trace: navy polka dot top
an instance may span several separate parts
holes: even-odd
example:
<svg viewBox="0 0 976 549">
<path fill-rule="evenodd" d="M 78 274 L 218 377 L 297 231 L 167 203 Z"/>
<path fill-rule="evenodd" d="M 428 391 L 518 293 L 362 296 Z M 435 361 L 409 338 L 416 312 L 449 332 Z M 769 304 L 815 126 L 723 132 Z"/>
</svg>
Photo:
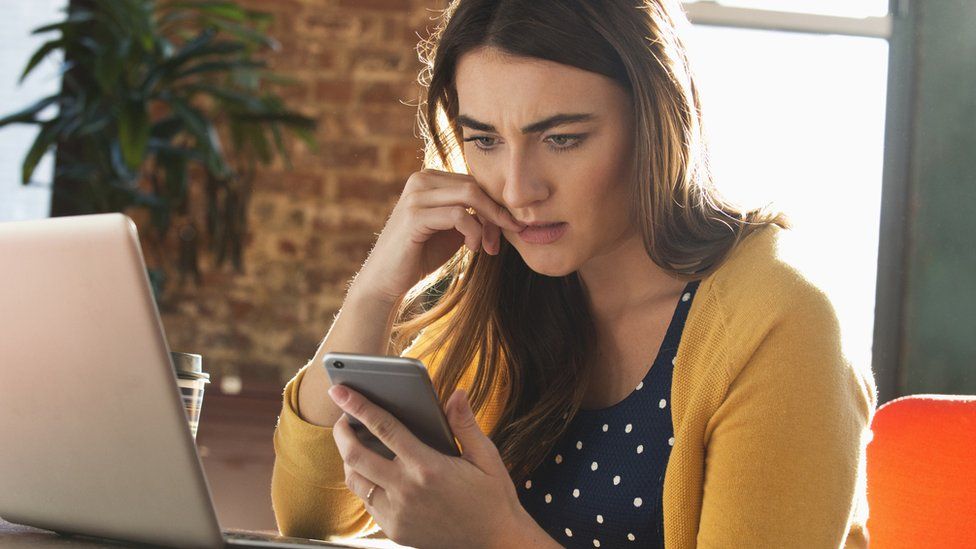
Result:
<svg viewBox="0 0 976 549">
<path fill-rule="evenodd" d="M 664 547 L 662 502 L 664 476 L 674 439 L 670 405 L 670 397 L 674 360 L 687 315 L 700 281 L 691 281 L 684 289 L 655 360 L 644 378 L 625 399 L 607 408 L 588 410 L 580 409 L 563 437 L 556 442 L 545 460 L 516 490 L 522 505 L 549 535 L 565 547 Z"/>
</svg>

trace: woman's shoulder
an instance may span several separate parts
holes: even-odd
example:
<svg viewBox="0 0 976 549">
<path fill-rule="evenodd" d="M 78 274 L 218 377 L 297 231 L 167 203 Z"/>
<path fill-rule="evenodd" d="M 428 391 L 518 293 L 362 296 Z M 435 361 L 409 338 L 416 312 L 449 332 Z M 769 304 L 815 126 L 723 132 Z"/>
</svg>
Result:
<svg viewBox="0 0 976 549">
<path fill-rule="evenodd" d="M 718 301 L 726 316 L 726 321 L 753 319 L 758 315 L 772 320 L 779 315 L 795 314 L 802 310 L 813 308 L 822 316 L 833 316 L 833 310 L 826 292 L 815 283 L 796 259 L 798 254 L 803 252 L 801 241 L 794 232 L 775 225 L 766 225 L 755 230 L 741 240 L 730 253 L 725 262 L 702 282 L 699 292 L 710 296 Z"/>
<path fill-rule="evenodd" d="M 796 247 L 802 243 L 790 231 L 775 225 L 768 225 L 756 230 L 741 240 L 722 265 L 701 282 L 688 321 L 691 333 L 708 334 L 707 340 L 722 350 L 728 379 L 734 379 L 748 360 L 762 347 L 768 352 L 785 355 L 802 353 L 812 360 L 814 355 L 837 355 L 842 341 L 839 318 L 827 293 L 816 284 L 795 259 L 803 250 Z"/>
</svg>

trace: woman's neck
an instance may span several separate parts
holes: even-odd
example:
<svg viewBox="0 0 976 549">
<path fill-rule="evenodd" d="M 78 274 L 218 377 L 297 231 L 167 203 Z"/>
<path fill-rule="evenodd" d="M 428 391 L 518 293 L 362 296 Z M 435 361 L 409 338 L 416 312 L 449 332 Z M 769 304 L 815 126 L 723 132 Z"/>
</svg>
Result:
<svg viewBox="0 0 976 549">
<path fill-rule="evenodd" d="M 648 256 L 639 235 L 635 233 L 601 255 L 595 256 L 578 270 L 587 294 L 594 320 L 600 326 L 614 326 L 628 317 L 664 302 L 668 302 L 685 287 L 686 282 L 675 277 L 655 264 Z"/>
</svg>

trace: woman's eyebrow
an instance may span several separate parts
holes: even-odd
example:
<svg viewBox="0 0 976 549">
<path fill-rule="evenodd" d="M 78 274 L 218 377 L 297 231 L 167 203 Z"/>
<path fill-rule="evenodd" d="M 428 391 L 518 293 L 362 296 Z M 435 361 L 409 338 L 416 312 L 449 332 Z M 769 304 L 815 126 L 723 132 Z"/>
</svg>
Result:
<svg viewBox="0 0 976 549">
<path fill-rule="evenodd" d="M 570 123 L 593 120 L 597 117 L 592 113 L 561 113 L 546 118 L 523 127 L 520 131 L 524 134 L 537 133 L 557 126 Z M 468 127 L 475 130 L 490 132 L 496 132 L 496 129 L 493 125 L 478 121 L 464 114 L 458 116 L 457 120 L 459 125 L 463 127 Z"/>
</svg>

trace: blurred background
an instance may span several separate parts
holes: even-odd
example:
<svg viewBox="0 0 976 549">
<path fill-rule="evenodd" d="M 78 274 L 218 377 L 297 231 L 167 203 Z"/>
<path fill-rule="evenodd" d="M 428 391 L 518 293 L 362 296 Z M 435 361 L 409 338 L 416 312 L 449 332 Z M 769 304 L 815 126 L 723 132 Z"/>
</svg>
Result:
<svg viewBox="0 0 976 549">
<path fill-rule="evenodd" d="M 137 220 L 154 289 L 171 350 L 201 354 L 213 380 L 206 393 L 197 441 L 223 527 L 274 529 L 268 489 L 273 455 L 271 436 L 280 409 L 282 387 L 313 354 L 340 307 L 347 283 L 362 263 L 410 174 L 421 168 L 421 145 L 414 122 L 419 97 L 417 43 L 432 28 L 445 0 L 284 0 L 193 3 L 32 0 L 0 4 L 0 148 L 0 221 L 123 210 Z M 794 218 L 798 245 L 789 252 L 833 298 L 844 330 L 845 352 L 854 363 L 874 371 L 882 401 L 915 393 L 976 394 L 976 215 L 976 3 L 971 0 L 727 0 L 683 3 L 692 25 L 685 35 L 702 93 L 718 186 L 731 198 L 756 207 L 771 201 Z"/>
</svg>

